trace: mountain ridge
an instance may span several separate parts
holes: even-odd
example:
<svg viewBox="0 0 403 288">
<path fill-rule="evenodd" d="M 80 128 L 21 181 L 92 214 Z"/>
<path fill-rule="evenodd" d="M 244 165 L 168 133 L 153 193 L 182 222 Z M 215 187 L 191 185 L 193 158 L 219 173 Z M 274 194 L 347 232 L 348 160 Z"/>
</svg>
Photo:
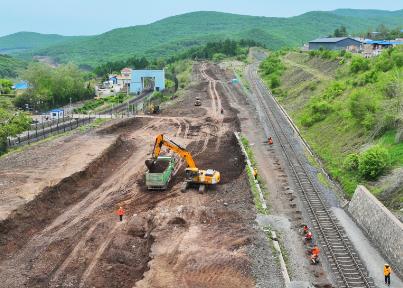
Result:
<svg viewBox="0 0 403 288">
<path fill-rule="evenodd" d="M 291 17 L 270 17 L 243 15 L 213 11 L 197 11 L 168 17 L 149 24 L 117 28 L 98 35 L 86 36 L 65 36 L 54 34 L 44 34 L 45 41 L 41 41 L 41 34 L 36 33 L 33 41 L 29 42 L 26 49 L 17 49 L 23 47 L 17 40 L 9 41 L 10 35 L 0 38 L 0 54 L 5 48 L 17 57 L 28 59 L 38 55 L 51 57 L 59 62 L 72 62 L 94 66 L 98 63 L 130 56 L 167 57 L 191 47 L 204 44 L 209 41 L 222 40 L 226 38 L 237 40 L 242 38 L 255 40 L 261 42 L 271 49 L 277 49 L 284 46 L 293 47 L 314 38 L 328 35 L 341 25 L 345 25 L 350 32 L 358 33 L 372 29 L 381 24 L 391 27 L 403 26 L 403 9 L 394 11 L 373 10 L 338 9 L 333 11 L 313 11 Z M 24 39 L 23 34 L 16 34 Z"/>
</svg>

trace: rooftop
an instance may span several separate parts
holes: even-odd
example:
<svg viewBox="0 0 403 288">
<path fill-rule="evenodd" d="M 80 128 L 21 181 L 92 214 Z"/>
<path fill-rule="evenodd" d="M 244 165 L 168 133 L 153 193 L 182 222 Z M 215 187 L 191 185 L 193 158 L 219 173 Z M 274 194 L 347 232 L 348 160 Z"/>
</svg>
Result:
<svg viewBox="0 0 403 288">
<path fill-rule="evenodd" d="M 319 38 L 308 42 L 311 43 L 336 43 L 346 39 L 350 39 L 361 42 L 362 40 L 358 38 L 346 37 L 331 37 L 327 38 Z"/>
</svg>

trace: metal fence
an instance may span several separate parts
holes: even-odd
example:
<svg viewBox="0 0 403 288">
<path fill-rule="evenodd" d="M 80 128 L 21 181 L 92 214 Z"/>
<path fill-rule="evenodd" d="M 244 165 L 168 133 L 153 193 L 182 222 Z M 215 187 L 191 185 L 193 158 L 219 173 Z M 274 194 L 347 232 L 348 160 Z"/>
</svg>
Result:
<svg viewBox="0 0 403 288">
<path fill-rule="evenodd" d="M 101 112 L 102 113 L 78 114 L 73 114 L 66 117 L 39 122 L 31 125 L 30 129 L 15 137 L 7 137 L 7 146 L 8 148 L 21 146 L 39 141 L 53 135 L 70 131 L 79 127 L 90 123 L 96 119 L 114 119 L 132 117 L 138 114 L 139 110 L 137 104 L 148 101 L 146 97 L 150 95 L 150 91 L 145 91 L 137 97 L 125 103 L 120 104 L 114 107 Z"/>
</svg>

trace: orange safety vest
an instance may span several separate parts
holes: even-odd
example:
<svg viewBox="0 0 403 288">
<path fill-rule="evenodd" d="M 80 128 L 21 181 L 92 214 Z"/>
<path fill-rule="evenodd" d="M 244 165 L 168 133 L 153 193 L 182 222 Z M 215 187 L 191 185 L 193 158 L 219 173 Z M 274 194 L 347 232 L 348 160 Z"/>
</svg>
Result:
<svg viewBox="0 0 403 288">
<path fill-rule="evenodd" d="M 117 212 L 118 216 L 122 216 L 126 213 L 125 212 L 123 208 L 122 209 L 118 209 Z"/>
<path fill-rule="evenodd" d="M 312 254 L 313 256 L 317 256 L 318 255 L 320 251 L 318 247 L 314 247 L 312 250 Z"/>
<path fill-rule="evenodd" d="M 389 267 L 384 266 L 384 276 L 389 276 L 390 275 L 392 271 L 389 265 Z"/>
</svg>

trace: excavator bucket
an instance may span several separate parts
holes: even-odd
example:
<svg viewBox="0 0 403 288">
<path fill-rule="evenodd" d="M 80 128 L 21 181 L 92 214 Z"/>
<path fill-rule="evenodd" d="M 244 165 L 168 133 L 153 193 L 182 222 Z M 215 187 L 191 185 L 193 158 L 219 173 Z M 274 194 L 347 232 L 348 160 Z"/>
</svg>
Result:
<svg viewBox="0 0 403 288">
<path fill-rule="evenodd" d="M 152 169 L 155 164 L 155 160 L 153 159 L 147 159 L 146 161 L 145 159 L 145 164 L 149 170 L 153 170 Z"/>
</svg>

